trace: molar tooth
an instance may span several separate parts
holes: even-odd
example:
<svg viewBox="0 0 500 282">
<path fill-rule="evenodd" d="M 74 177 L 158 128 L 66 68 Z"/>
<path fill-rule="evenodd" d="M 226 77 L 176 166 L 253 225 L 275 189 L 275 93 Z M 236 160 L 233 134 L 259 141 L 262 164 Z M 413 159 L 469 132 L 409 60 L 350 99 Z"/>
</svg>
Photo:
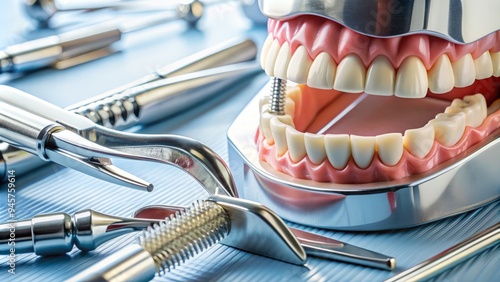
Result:
<svg viewBox="0 0 500 282">
<path fill-rule="evenodd" d="M 282 156 L 288 149 L 286 137 L 286 128 L 290 126 L 294 127 L 292 119 L 289 115 L 285 115 L 281 116 L 276 116 L 270 119 L 270 126 L 273 136 L 276 149 L 277 156 Z"/>
<path fill-rule="evenodd" d="M 342 169 L 346 166 L 349 159 L 351 155 L 351 149 L 350 138 L 348 134 L 328 134 L 324 136 L 325 147 L 326 153 L 329 161 L 335 169 Z"/>
<path fill-rule="evenodd" d="M 263 45 L 262 50 L 260 56 L 260 62 L 262 69 L 265 69 L 265 65 L 267 57 L 268 52 L 271 45 L 274 39 L 272 34 L 268 34 L 268 35 Z"/>
<path fill-rule="evenodd" d="M 397 164 L 400 160 L 402 156 L 403 152 L 403 138 L 401 133 L 390 133 L 376 136 L 376 145 L 379 157 L 384 164 L 388 166 L 393 166 Z"/>
<path fill-rule="evenodd" d="M 365 78 L 366 74 L 366 70 L 360 58 L 356 55 L 351 54 L 347 56 L 338 64 L 335 76 L 333 87 L 335 90 L 354 93 L 359 93 L 364 91 Z"/>
<path fill-rule="evenodd" d="M 325 144 L 324 139 L 324 135 L 313 134 L 309 133 L 304 133 L 305 148 L 308 156 L 311 161 L 315 164 L 320 164 L 325 160 L 326 156 Z"/>
<path fill-rule="evenodd" d="M 437 115 L 435 119 L 428 121 L 434 127 L 435 135 L 435 139 L 440 143 L 446 146 L 452 146 L 456 144 L 461 138 L 464 132 L 465 128 L 465 115 L 462 111 L 457 113 L 441 113 Z"/>
<path fill-rule="evenodd" d="M 453 71 L 455 79 L 455 87 L 459 87 L 461 88 L 469 86 L 474 83 L 476 77 L 474 61 L 471 54 L 467 54 L 459 60 L 453 63 L 452 62 Z"/>
<path fill-rule="evenodd" d="M 490 53 L 491 58 L 492 60 L 493 72 L 493 76 L 498 77 L 500 77 L 500 52 L 496 52 L 494 53 Z"/>
<path fill-rule="evenodd" d="M 406 58 L 402 63 L 398 70 L 396 77 L 395 94 L 396 96 L 406 98 L 420 98 L 425 97 L 428 89 L 428 82 L 427 71 L 422 61 L 418 58 L 414 56 Z"/>
<path fill-rule="evenodd" d="M 291 56 L 291 52 L 287 41 L 281 46 L 281 48 L 277 56 L 274 68 L 274 76 L 282 79 L 286 79 L 287 77 L 287 70 L 290 62 Z"/>
<path fill-rule="evenodd" d="M 363 168 L 361 169 L 367 168 L 370 164 L 373 158 L 375 150 L 376 139 L 372 136 L 363 136 L 351 135 L 351 145 L 352 155 L 354 160 L 358 167 Z"/>
<path fill-rule="evenodd" d="M 475 60 L 474 59 L 475 69 L 476 74 L 475 77 L 477 79 L 483 79 L 491 77 L 493 74 L 493 66 L 491 57 L 489 51 L 486 51 L 479 57 Z"/>
<path fill-rule="evenodd" d="M 370 66 L 367 71 L 366 79 L 365 92 L 369 94 L 389 96 L 394 95 L 395 71 L 391 63 L 386 56 L 377 56 Z"/>
<path fill-rule="evenodd" d="M 486 101 L 483 95 L 479 94 L 469 95 L 462 98 L 464 99 L 454 99 L 449 107 L 445 108 L 445 113 L 453 113 L 464 112 L 466 120 L 466 125 L 472 127 L 477 127 L 481 125 L 487 116 L 487 108 Z"/>
<path fill-rule="evenodd" d="M 446 54 L 443 54 L 434 64 L 428 72 L 429 88 L 431 92 L 438 94 L 446 93 L 452 90 L 455 84 L 455 79 L 451 62 Z"/>
<path fill-rule="evenodd" d="M 336 64 L 331 56 L 327 52 L 322 52 L 315 58 L 310 68 L 307 80 L 307 85 L 311 87 L 322 89 L 333 89 L 333 80 L 335 76 L 336 68 Z"/>
<path fill-rule="evenodd" d="M 309 56 L 305 47 L 303 46 L 299 46 L 294 53 L 291 58 L 287 71 L 287 79 L 299 84 L 306 84 L 309 70 L 312 63 L 312 61 Z"/>
<path fill-rule="evenodd" d="M 277 57 L 281 47 L 277 39 L 275 39 L 272 43 L 267 54 L 267 57 L 265 63 L 265 71 L 268 76 L 274 76 L 274 69 Z"/>
<path fill-rule="evenodd" d="M 305 157 L 306 154 L 304 138 L 304 134 L 291 127 L 286 127 L 286 138 L 290 157 L 294 162 L 298 162 Z"/>
<path fill-rule="evenodd" d="M 419 158 L 425 158 L 431 150 L 434 143 L 434 138 L 435 134 L 433 125 L 428 124 L 423 127 L 415 129 L 410 129 L 405 131 L 403 139 L 403 146 L 413 155 Z"/>
<path fill-rule="evenodd" d="M 264 106 L 268 106 L 269 102 L 269 96 L 261 96 L 259 99 L 259 105 L 260 113 L 262 113 L 262 110 Z"/>
</svg>

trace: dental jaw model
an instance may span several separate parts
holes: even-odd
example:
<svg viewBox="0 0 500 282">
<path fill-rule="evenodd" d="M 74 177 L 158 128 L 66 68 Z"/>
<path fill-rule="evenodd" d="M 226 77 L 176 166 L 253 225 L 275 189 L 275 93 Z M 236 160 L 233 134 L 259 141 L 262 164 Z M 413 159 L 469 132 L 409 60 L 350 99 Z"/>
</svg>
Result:
<svg viewBox="0 0 500 282">
<path fill-rule="evenodd" d="M 499 10 L 500 3 L 493 1 L 450 1 L 449 7 L 436 1 L 265 1 L 259 3 L 263 13 L 269 16 L 268 35 L 262 50 L 261 65 L 272 80 L 235 121 L 228 133 L 230 148 L 230 161 L 239 189 L 240 196 L 264 203 L 286 219 L 308 225 L 345 230 L 380 230 L 418 225 L 474 208 L 500 198 L 500 179 L 495 170 L 500 162 L 500 20 L 478 22 L 472 19 L 484 16 L 488 9 Z"/>
</svg>

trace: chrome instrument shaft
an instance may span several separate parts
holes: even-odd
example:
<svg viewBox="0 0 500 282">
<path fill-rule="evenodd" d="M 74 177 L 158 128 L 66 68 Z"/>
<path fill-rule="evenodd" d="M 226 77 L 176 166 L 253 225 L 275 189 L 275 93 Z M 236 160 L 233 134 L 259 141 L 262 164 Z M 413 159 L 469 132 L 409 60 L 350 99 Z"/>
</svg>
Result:
<svg viewBox="0 0 500 282">
<path fill-rule="evenodd" d="M 103 243 L 118 236 L 131 232 L 141 230 L 156 223 L 156 220 L 139 219 L 111 216 L 91 210 L 83 210 L 76 213 L 72 216 L 66 213 L 55 213 L 39 215 L 27 220 L 11 221 L 0 224 L 0 255 L 8 255 L 13 241 L 16 253 L 24 253 L 33 252 L 38 255 L 48 255 L 63 254 L 72 250 L 74 246 L 83 251 L 90 251 L 95 249 Z M 15 230 L 15 238 L 11 238 L 12 230 Z"/>
</svg>

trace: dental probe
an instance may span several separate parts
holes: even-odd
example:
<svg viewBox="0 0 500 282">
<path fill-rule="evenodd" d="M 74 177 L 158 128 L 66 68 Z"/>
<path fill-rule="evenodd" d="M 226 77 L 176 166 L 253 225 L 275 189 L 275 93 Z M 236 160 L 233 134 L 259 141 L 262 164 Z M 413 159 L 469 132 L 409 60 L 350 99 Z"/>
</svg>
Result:
<svg viewBox="0 0 500 282">
<path fill-rule="evenodd" d="M 429 259 L 411 268 L 396 275 L 385 281 L 385 282 L 408 281 L 417 281 L 426 280 L 454 266 L 459 263 L 500 242 L 500 223 L 497 223 L 492 226 L 482 231 L 477 233 L 461 242 Z"/>
<path fill-rule="evenodd" d="M 123 34 L 137 31 L 157 25 L 179 19 L 187 22 L 192 25 L 199 20 L 203 13 L 203 5 L 198 0 L 194 0 L 184 4 L 180 4 L 176 11 L 169 11 L 139 19 L 132 20 L 121 23 L 111 22 L 102 23 L 82 28 L 57 35 L 54 35 L 10 46 L 0 51 L 0 74 L 7 73 L 23 72 L 49 66 L 53 66 L 57 68 L 65 68 L 92 60 L 107 55 L 111 53 L 110 48 L 112 44 L 121 40 Z"/>
<path fill-rule="evenodd" d="M 194 91 L 189 79 L 183 83 L 177 81 L 177 86 L 183 85 L 172 92 L 167 86 L 161 90 L 143 91 L 138 95 L 123 100 L 111 98 L 128 89 L 149 83 L 161 81 L 165 78 L 225 65 L 254 60 L 257 53 L 257 47 L 251 39 L 236 39 L 227 41 L 204 50 L 159 69 L 156 73 L 148 75 L 140 79 L 97 96 L 66 108 L 72 112 L 79 111 L 85 116 L 95 116 L 95 120 L 104 121 L 103 125 L 113 127 L 119 124 L 124 128 L 137 124 L 144 124 L 146 119 L 151 120 L 151 112 L 144 109 L 156 105 L 176 104 L 176 109 L 169 106 L 162 111 L 157 112 L 154 117 L 157 121 L 187 107 L 192 107 L 197 100 L 211 97 L 239 78 L 245 73 L 235 65 L 232 70 L 241 74 L 235 75 L 218 76 L 224 80 L 217 83 L 213 82 L 209 89 L 196 87 L 198 94 L 194 97 L 190 95 L 190 89 Z M 29 153 L 9 145 L 8 143 L 0 143 L 0 179 L 6 179 L 8 170 L 15 169 L 17 175 L 21 175 L 45 164 L 45 162 Z M 118 118 L 114 118 L 116 112 L 120 112 L 125 109 L 134 109 L 135 106 L 140 116 L 126 116 L 128 122 L 126 127 L 124 123 L 107 122 L 112 119 L 116 121 L 124 117 L 117 113 Z M 185 99 L 183 95 L 190 97 Z"/>
</svg>

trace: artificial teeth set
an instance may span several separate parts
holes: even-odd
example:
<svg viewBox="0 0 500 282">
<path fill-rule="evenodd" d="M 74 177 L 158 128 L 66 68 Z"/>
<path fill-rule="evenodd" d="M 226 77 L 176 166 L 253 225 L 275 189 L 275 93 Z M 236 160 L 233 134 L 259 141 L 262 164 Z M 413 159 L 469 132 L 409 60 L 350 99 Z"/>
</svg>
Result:
<svg viewBox="0 0 500 282">
<path fill-rule="evenodd" d="M 415 226 L 476 208 L 499 199 L 500 191 L 498 168 L 500 164 L 500 20 L 491 12 L 499 9 L 499 3 L 493 0 L 473 1 L 333 1 L 273 1 L 261 0 L 259 4 L 263 13 L 270 18 L 268 25 L 269 34 L 261 54 L 261 65 L 271 79 L 235 120 L 228 132 L 230 165 L 235 178 L 239 197 L 263 203 L 287 220 L 311 226 L 343 230 L 382 230 Z"/>
</svg>

